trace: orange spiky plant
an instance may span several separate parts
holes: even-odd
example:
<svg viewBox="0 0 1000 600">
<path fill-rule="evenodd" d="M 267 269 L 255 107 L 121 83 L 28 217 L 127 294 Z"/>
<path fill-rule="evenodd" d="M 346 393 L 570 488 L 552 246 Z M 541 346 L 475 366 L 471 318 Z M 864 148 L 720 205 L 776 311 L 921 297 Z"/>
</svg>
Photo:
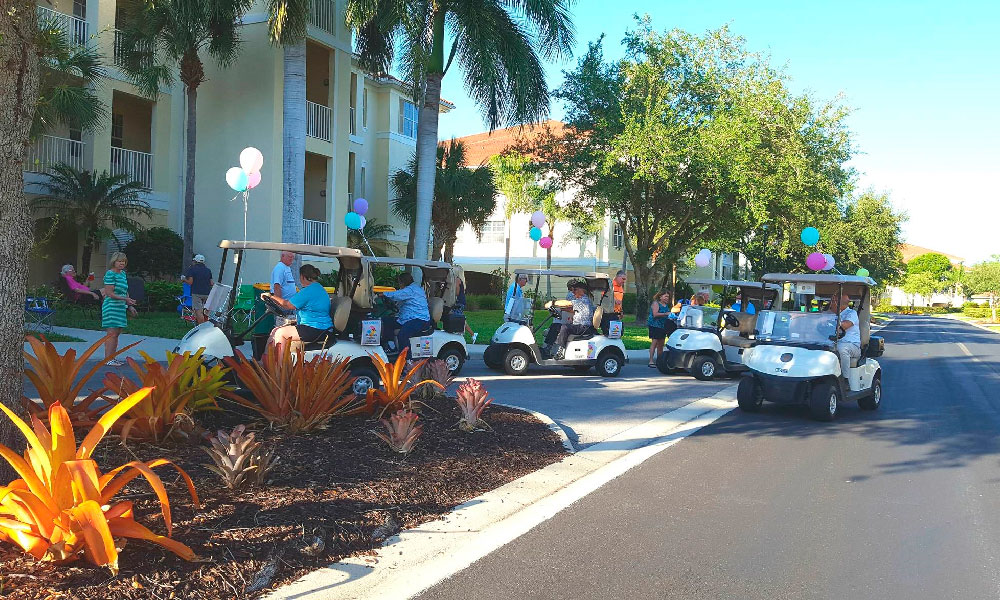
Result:
<svg viewBox="0 0 1000 600">
<path fill-rule="evenodd" d="M 415 362 L 411 368 L 404 375 L 404 369 L 407 363 L 408 348 L 404 348 L 393 363 L 389 363 L 376 354 L 372 354 L 372 361 L 379 374 L 383 389 L 368 389 L 366 399 L 366 409 L 373 414 L 377 407 L 381 407 L 379 414 L 380 419 L 386 412 L 394 412 L 409 406 L 410 397 L 417 388 L 426 385 L 433 385 L 443 390 L 444 386 L 433 380 L 426 380 L 410 383 L 415 374 L 419 372 L 427 361 L 426 359 Z"/>
<path fill-rule="evenodd" d="M 170 506 L 165 486 L 152 469 L 164 465 L 171 465 L 184 479 L 195 506 L 200 506 L 191 478 L 181 469 L 166 459 L 130 462 L 102 474 L 91 456 L 96 445 L 124 413 L 147 396 L 151 389 L 145 388 L 123 400 L 102 415 L 77 448 L 73 427 L 68 413 L 58 401 L 49 408 L 49 430 L 37 416 L 31 415 L 31 428 L 2 403 L 0 408 L 25 436 L 29 444 L 23 456 L 0 444 L 0 456 L 9 463 L 20 477 L 0 489 L 0 542 L 12 543 L 37 559 L 63 563 L 72 562 L 82 556 L 95 565 L 108 567 L 115 574 L 118 569 L 118 553 L 113 536 L 151 541 L 187 560 L 195 559 L 195 553 L 187 546 L 170 538 L 172 527 Z M 160 503 L 167 536 L 158 535 L 134 520 L 131 501 L 112 503 L 113 498 L 126 484 L 141 475 L 148 481 Z"/>
</svg>

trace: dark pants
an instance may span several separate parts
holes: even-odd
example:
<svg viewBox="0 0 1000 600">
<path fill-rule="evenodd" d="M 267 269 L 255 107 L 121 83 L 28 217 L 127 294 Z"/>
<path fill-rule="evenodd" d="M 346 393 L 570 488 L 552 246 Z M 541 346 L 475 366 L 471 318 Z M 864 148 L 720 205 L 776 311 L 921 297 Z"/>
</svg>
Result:
<svg viewBox="0 0 1000 600">
<path fill-rule="evenodd" d="M 590 332 L 592 328 L 590 325 L 576 325 L 567 323 L 562 325 L 558 336 L 557 343 L 558 346 L 565 348 L 569 335 L 584 335 Z"/>
<path fill-rule="evenodd" d="M 430 326 L 430 322 L 417 319 L 413 319 L 400 323 L 393 317 L 385 317 L 382 319 L 384 332 L 394 332 L 398 331 L 395 336 L 397 347 L 400 352 L 403 348 L 409 348 L 410 342 L 410 338 Z"/>
</svg>

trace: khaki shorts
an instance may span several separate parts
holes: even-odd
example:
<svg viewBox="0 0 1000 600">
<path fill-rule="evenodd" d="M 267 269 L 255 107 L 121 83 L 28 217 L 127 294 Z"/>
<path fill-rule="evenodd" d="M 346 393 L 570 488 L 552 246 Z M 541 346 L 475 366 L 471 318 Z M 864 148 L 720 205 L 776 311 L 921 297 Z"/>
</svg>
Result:
<svg viewBox="0 0 1000 600">
<path fill-rule="evenodd" d="M 205 307 L 208 297 L 208 295 L 192 295 L 192 308 L 195 313 L 200 313 L 198 312 L 204 311 Z"/>
</svg>

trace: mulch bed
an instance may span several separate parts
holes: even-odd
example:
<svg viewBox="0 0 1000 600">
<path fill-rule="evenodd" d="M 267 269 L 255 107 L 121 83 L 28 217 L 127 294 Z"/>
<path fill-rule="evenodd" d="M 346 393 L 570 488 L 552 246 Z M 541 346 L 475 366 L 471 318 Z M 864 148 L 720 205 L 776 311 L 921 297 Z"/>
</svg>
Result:
<svg viewBox="0 0 1000 600">
<path fill-rule="evenodd" d="M 130 539 L 120 556 L 120 573 L 116 576 L 82 561 L 60 567 L 38 562 L 5 544 L 0 547 L 0 599 L 216 599 L 255 598 L 310 571 L 350 555 L 368 554 L 399 530 L 438 518 L 456 505 L 561 459 L 566 454 L 557 435 L 529 414 L 503 407 L 489 407 L 483 416 L 493 430 L 468 434 L 457 429 L 458 411 L 452 399 L 438 398 L 421 411 L 424 433 L 409 456 L 395 454 L 371 431 L 382 426 L 366 416 L 335 419 L 324 432 L 291 436 L 257 422 L 251 427 L 266 444 L 277 444 L 280 460 L 266 488 L 233 494 L 221 486 L 216 476 L 202 466 L 210 458 L 195 446 L 165 448 L 131 442 L 126 449 L 115 439 L 104 439 L 94 456 L 104 471 L 134 459 L 170 458 L 192 475 L 203 506 L 194 510 L 183 486 L 168 467 L 156 469 L 169 488 L 174 524 L 174 538 L 192 547 L 205 562 L 186 562 L 152 544 Z M 159 508 L 148 487 L 138 479 L 115 498 L 134 500 L 138 520 L 160 534 L 164 531 Z M 229 412 L 212 414 L 205 427 L 228 429 L 248 418 Z M 307 540 L 322 539 L 326 547 L 315 557 L 301 550 L 304 531 Z"/>
</svg>

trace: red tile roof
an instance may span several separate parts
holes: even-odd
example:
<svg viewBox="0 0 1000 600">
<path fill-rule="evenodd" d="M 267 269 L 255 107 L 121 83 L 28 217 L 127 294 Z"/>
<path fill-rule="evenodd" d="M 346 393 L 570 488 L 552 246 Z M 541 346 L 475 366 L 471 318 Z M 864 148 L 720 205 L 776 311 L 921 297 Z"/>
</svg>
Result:
<svg viewBox="0 0 1000 600">
<path fill-rule="evenodd" d="M 900 251 L 902 254 L 904 263 L 908 263 L 912 259 L 924 254 L 931 253 L 941 254 L 945 256 L 954 264 L 964 263 L 966 259 L 953 255 L 919 246 L 904 243 L 899 246 Z"/>
<path fill-rule="evenodd" d="M 487 162 L 491 157 L 502 153 L 507 149 L 533 137 L 542 134 L 548 130 L 555 134 L 561 133 L 567 127 L 563 122 L 554 120 L 547 120 L 541 123 L 523 126 L 518 126 L 456 138 L 466 145 L 466 162 L 468 166 L 478 166 Z"/>
</svg>

